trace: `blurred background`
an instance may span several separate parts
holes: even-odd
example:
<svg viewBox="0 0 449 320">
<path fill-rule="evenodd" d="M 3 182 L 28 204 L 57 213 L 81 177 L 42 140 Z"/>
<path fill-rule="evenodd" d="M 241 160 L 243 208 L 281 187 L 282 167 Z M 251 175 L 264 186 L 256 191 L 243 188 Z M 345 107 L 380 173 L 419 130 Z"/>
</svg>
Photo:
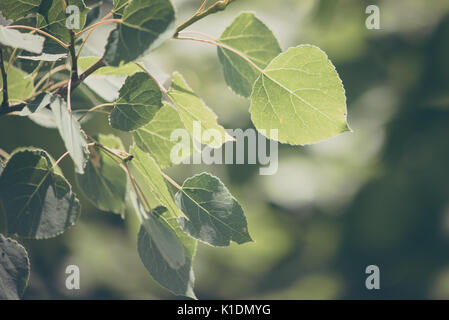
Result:
<svg viewBox="0 0 449 320">
<path fill-rule="evenodd" d="M 431 4 L 420 0 L 371 1 L 349 0 L 238 0 L 224 12 L 210 16 L 189 28 L 218 37 L 241 11 L 254 11 L 274 32 L 284 49 L 304 43 L 314 44 L 324 49 L 337 68 L 346 90 L 350 125 L 353 131 L 312 146 L 298 147 L 280 145 L 278 174 L 260 177 L 257 165 L 187 166 L 170 169 L 170 174 L 179 182 L 196 173 L 206 170 L 219 176 L 243 206 L 254 243 L 226 248 L 212 248 L 200 243 L 195 263 L 197 297 L 205 299 L 449 299 L 449 1 L 433 0 Z M 76 188 L 71 160 L 64 160 L 61 166 L 82 202 L 82 215 L 77 225 L 56 239 L 23 242 L 31 257 L 31 280 L 24 299 L 170 299 L 177 298 L 154 283 L 138 257 L 136 246 L 138 224 L 131 214 L 124 221 L 118 216 L 96 210 Z M 158 66 L 159 78 L 176 70 L 182 72 L 192 87 L 218 115 L 220 123 L 226 128 L 248 128 L 252 126 L 248 112 L 249 101 L 236 96 L 227 88 L 214 47 L 193 42 L 169 40 L 145 59 L 147 66 Z M 9 116 L 0 118 L 0 148 L 10 152 L 20 146 L 42 147 L 57 159 L 65 150 L 56 130 L 39 126 L 27 118 Z M 103 93 L 95 96 L 86 89 L 75 95 L 73 105 L 80 108 L 92 107 L 99 101 L 113 98 L 124 79 L 104 79 L 92 77 L 88 85 Z M 120 135 L 126 144 L 131 138 L 108 127 L 107 116 L 98 114 L 83 125 L 90 134 L 111 132 Z M 94 33 L 83 55 L 101 56 L 109 25 Z M 81 272 L 81 290 L 69 291 L 65 288 L 65 267 L 70 264 L 79 265 Z M 194 13 L 202 0 L 174 0 L 180 23 Z M 380 30 L 366 30 L 366 6 L 374 4 L 380 7 Z M 380 290 L 367 290 L 365 268 L 372 263 L 380 268 Z M 112 4 L 105 0 L 101 13 L 107 13 Z"/>
</svg>

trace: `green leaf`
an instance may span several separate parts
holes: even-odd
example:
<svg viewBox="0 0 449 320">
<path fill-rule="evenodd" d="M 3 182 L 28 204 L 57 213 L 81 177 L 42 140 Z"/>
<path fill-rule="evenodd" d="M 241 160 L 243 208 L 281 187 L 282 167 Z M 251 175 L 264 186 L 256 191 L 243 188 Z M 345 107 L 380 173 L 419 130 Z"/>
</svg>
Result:
<svg viewBox="0 0 449 320">
<path fill-rule="evenodd" d="M 178 269 L 184 265 L 186 261 L 184 251 L 184 247 L 181 241 L 177 236 L 175 231 L 162 215 L 158 214 L 158 212 L 162 212 L 165 207 L 159 206 L 152 211 L 147 213 L 144 207 L 134 196 L 132 199 L 135 209 L 142 218 L 142 225 L 151 238 L 163 258 L 172 269 Z"/>
<path fill-rule="evenodd" d="M 263 69 L 268 65 L 271 60 L 281 53 L 281 49 L 277 40 L 272 31 L 252 13 L 241 13 L 223 33 L 218 41 L 242 53 L 246 56 L 258 66 Z M 261 73 L 238 55 L 221 47 L 217 47 L 219 59 L 222 65 L 226 82 L 234 92 L 245 97 L 249 97 L 254 83 L 257 78 Z"/>
<path fill-rule="evenodd" d="M 34 89 L 33 80 L 31 77 L 27 77 L 27 74 L 21 70 L 11 65 L 8 69 L 8 75 L 7 79 L 8 85 L 8 96 L 10 104 L 20 103 L 27 99 L 32 93 Z M 4 95 L 0 94 L 0 104 L 2 103 Z M 3 83 L 0 77 L 0 87 L 3 87 Z"/>
<path fill-rule="evenodd" d="M 155 114 L 162 106 L 162 94 L 159 87 L 154 80 L 145 73 L 141 72 L 133 75 L 127 78 L 119 93 L 119 96 L 111 113 L 109 119 L 112 127 L 123 131 L 132 131 L 148 123 L 153 118 Z"/>
<path fill-rule="evenodd" d="M 178 111 L 179 115 L 187 130 L 197 141 L 215 148 L 220 147 L 223 143 L 234 140 L 217 121 L 217 115 L 209 108 L 205 104 L 192 90 L 181 75 L 175 72 L 173 75 L 173 82 L 168 93 L 176 107 Z M 204 131 L 213 129 L 220 135 L 219 139 L 205 139 L 203 136 Z M 201 130 L 194 130 L 195 124 L 196 122 Z"/>
<path fill-rule="evenodd" d="M 182 214 L 174 202 L 159 168 L 153 159 L 146 153 L 135 146 L 131 146 L 130 152 L 134 157 L 129 164 L 130 172 L 140 187 L 146 199 L 152 207 L 156 210 L 159 205 L 164 207 L 168 210 L 161 215 L 174 231 L 182 243 L 184 248 L 185 263 L 177 269 L 172 268 L 148 232 L 146 227 L 142 226 L 139 233 L 138 240 L 138 251 L 142 262 L 153 278 L 163 286 L 178 295 L 182 295 L 195 298 L 193 291 L 194 280 L 194 276 L 192 268 L 192 262 L 195 254 L 197 241 L 186 235 L 180 228 L 176 218 Z"/>
<path fill-rule="evenodd" d="M 90 150 L 90 159 L 86 165 L 84 174 L 77 174 L 76 179 L 80 188 L 88 199 L 100 210 L 112 212 L 118 214 L 123 214 L 125 209 L 125 205 L 127 177 L 125 173 L 116 162 L 107 155 L 100 149 L 96 150 L 92 148 Z M 119 138 L 111 135 L 99 135 L 97 141 L 103 145 L 113 149 L 124 150 L 123 144 Z"/>
<path fill-rule="evenodd" d="M 167 208 L 170 214 L 174 216 L 178 216 L 182 215 L 178 208 L 174 202 L 159 168 L 153 158 L 136 146 L 132 146 L 129 151 L 134 157 L 129 164 L 129 168 L 131 173 L 137 182 L 152 207 L 156 207 L 157 205 L 161 205 Z"/>
<path fill-rule="evenodd" d="M 8 29 L 4 26 L 0 26 L 0 44 L 6 46 L 25 50 L 34 53 L 40 54 L 42 51 L 45 39 L 44 37 L 38 35 L 34 35 L 26 33 L 22 33 L 17 30 L 12 29 Z"/>
<path fill-rule="evenodd" d="M 242 208 L 223 183 L 218 178 L 207 173 L 201 173 L 190 178 L 185 181 L 180 191 L 175 196 L 176 203 L 188 219 L 181 217 L 179 220 L 181 227 L 187 234 L 197 239 L 214 246 L 228 246 L 231 240 L 241 245 L 252 240 L 248 232 L 247 222 Z"/>
<path fill-rule="evenodd" d="M 143 225 L 140 229 L 138 236 L 138 252 L 143 264 L 155 281 L 175 294 L 184 296 L 196 299 L 193 289 L 195 279 L 192 264 L 196 249 L 196 241 L 190 238 L 178 229 L 177 234 L 184 246 L 185 264 L 177 269 L 172 269 L 160 252 Z"/>
<path fill-rule="evenodd" d="M 131 0 L 114 0 L 113 3 L 113 9 L 114 15 L 121 17 L 122 16 L 126 6 L 127 6 L 130 1 Z"/>
<path fill-rule="evenodd" d="M 67 28 L 66 23 L 68 16 L 63 6 L 63 1 L 44 1 L 39 8 L 38 24 L 38 28 L 42 28 L 59 39 L 66 43 L 70 43 L 70 30 Z M 84 27 L 89 9 L 84 4 L 83 0 L 66 0 L 67 6 L 73 5 L 78 7 L 80 11 L 80 18 L 79 28 L 74 31 L 80 31 Z"/>
<path fill-rule="evenodd" d="M 42 0 L 2 0 L 0 3 L 0 11 L 3 16 L 7 19 L 15 21 L 20 18 L 24 17 L 29 14 L 37 12 Z"/>
<path fill-rule="evenodd" d="M 250 113 L 255 126 L 263 134 L 269 138 L 276 139 L 281 142 L 296 145 L 302 145 L 314 143 L 329 138 L 346 131 L 350 131 L 346 119 L 346 100 L 344 88 L 335 68 L 322 50 L 314 46 L 308 45 L 302 45 L 291 49 L 275 58 L 259 77 L 255 83 L 251 97 Z M 278 130 L 278 137 L 270 135 L 270 129 Z"/>
<path fill-rule="evenodd" d="M 152 156 L 161 168 L 166 168 L 172 165 L 170 155 L 173 148 L 176 144 L 184 142 L 171 141 L 171 135 L 174 130 L 185 128 L 176 110 L 170 104 L 164 104 L 164 106 L 159 110 L 151 121 L 146 125 L 134 131 L 134 139 L 138 147 Z M 185 149 L 191 151 L 190 141 Z"/>
<path fill-rule="evenodd" d="M 134 74 L 141 70 L 138 66 L 133 63 L 129 63 L 125 64 L 115 67 L 108 67 L 110 66 L 103 67 L 95 71 L 92 75 L 115 76 L 129 76 Z M 91 66 L 98 61 L 99 58 L 95 57 L 82 57 L 78 59 L 78 67 L 81 71 L 85 71 Z"/>
<path fill-rule="evenodd" d="M 29 278 L 30 270 L 30 265 L 28 255 L 24 247 L 14 240 L 9 238 L 6 238 L 0 233 L 0 300 L 18 300 L 24 293 Z"/>
<path fill-rule="evenodd" d="M 76 170 L 80 174 L 84 173 L 84 168 L 86 164 L 88 156 L 88 148 L 86 139 L 83 131 L 82 131 L 79 123 L 73 115 L 68 109 L 66 102 L 59 96 L 55 95 L 52 99 L 50 106 L 61 137 L 75 164 Z"/>
<path fill-rule="evenodd" d="M 123 61 L 126 63 L 132 61 L 141 56 L 147 51 L 155 47 L 168 37 L 175 18 L 174 8 L 169 0 L 154 0 L 150 1 L 144 0 L 131 0 L 126 6 L 123 12 L 122 19 L 122 23 L 115 28 L 110 34 L 106 45 L 104 58 L 108 65 L 117 66 Z M 125 5 L 125 1 L 115 1 L 114 8 Z M 122 10 L 118 10 L 119 15 Z"/>
<path fill-rule="evenodd" d="M 21 237 L 32 239 L 44 239 L 54 237 L 62 233 L 68 228 L 74 225 L 80 214 L 80 205 L 78 200 L 72 192 L 71 187 L 64 177 L 57 172 L 57 168 L 53 168 L 53 164 L 49 156 L 45 151 L 36 149 L 27 149 L 18 151 L 10 157 L 0 178 L 0 204 L 2 201 L 7 220 L 8 235 L 16 234 Z"/>
</svg>

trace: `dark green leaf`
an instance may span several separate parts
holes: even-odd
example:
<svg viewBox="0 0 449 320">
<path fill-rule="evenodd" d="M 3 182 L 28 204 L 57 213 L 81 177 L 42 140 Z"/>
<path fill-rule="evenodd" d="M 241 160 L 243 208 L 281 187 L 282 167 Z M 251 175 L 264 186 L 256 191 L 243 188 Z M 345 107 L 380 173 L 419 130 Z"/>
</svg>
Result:
<svg viewBox="0 0 449 320">
<path fill-rule="evenodd" d="M 147 213 L 144 207 L 135 197 L 132 197 L 135 210 L 138 212 L 142 219 L 142 225 L 150 236 L 166 263 L 173 269 L 178 269 L 184 265 L 186 260 L 185 257 L 183 244 L 176 234 L 176 231 L 170 226 L 160 212 L 163 207 L 167 212 L 166 208 L 162 206 L 158 206 L 157 208 L 158 215 L 154 211 Z"/>
<path fill-rule="evenodd" d="M 42 4 L 39 8 L 38 24 L 38 28 L 42 28 L 59 39 L 66 43 L 70 43 L 70 30 L 67 28 L 66 23 L 68 16 L 63 6 L 63 1 L 52 1 L 44 0 Z M 80 19 L 79 28 L 74 31 L 78 31 L 82 29 L 85 24 L 87 16 L 89 10 L 84 4 L 83 0 L 69 0 L 65 2 L 69 5 L 73 5 L 79 8 L 80 14 Z"/>
<path fill-rule="evenodd" d="M 30 269 L 28 255 L 24 247 L 14 240 L 9 238 L 6 238 L 0 233 L 0 300 L 17 300 L 22 296 L 27 285 Z"/>
<path fill-rule="evenodd" d="M 101 10 L 101 6 L 103 5 L 103 1 L 101 1 L 97 3 L 96 2 L 95 6 L 91 6 L 90 9 L 87 14 L 86 19 L 85 25 L 86 27 L 95 23 L 99 18 Z"/>
<path fill-rule="evenodd" d="M 14 20 L 24 17 L 29 14 L 37 12 L 42 0 L 0 0 L 0 11 L 3 16 L 7 19 Z"/>
<path fill-rule="evenodd" d="M 7 219 L 7 230 L 9 235 L 18 234 L 21 238 L 44 239 L 53 237 L 62 233 L 68 228 L 74 225 L 80 214 L 80 205 L 78 200 L 72 192 L 71 187 L 64 177 L 58 173 L 47 153 L 42 150 L 26 149 L 15 152 L 8 161 L 0 179 L 0 197 Z"/>
<path fill-rule="evenodd" d="M 143 264 L 155 281 L 175 294 L 189 297 L 195 299 L 196 297 L 193 290 L 195 277 L 192 267 L 192 263 L 196 249 L 196 241 L 190 238 L 180 230 L 177 230 L 177 234 L 180 238 L 184 245 L 186 261 L 182 267 L 173 270 L 161 254 L 154 242 L 146 230 L 146 228 L 142 226 L 140 229 L 138 236 L 138 252 Z"/>
<path fill-rule="evenodd" d="M 145 73 L 141 72 L 133 75 L 127 78 L 119 93 L 119 97 L 115 103 L 115 106 L 110 115 L 110 123 L 113 128 L 125 131 L 132 131 L 148 123 L 162 106 L 162 94 L 158 86 L 153 79 Z"/>
<path fill-rule="evenodd" d="M 107 155 L 100 149 L 96 150 L 91 147 L 90 154 L 90 159 L 86 165 L 84 174 L 77 174 L 76 177 L 78 185 L 88 199 L 100 210 L 112 212 L 118 214 L 123 214 L 125 207 L 127 177 L 125 172 L 118 166 L 116 162 Z M 100 135 L 97 139 L 101 144 L 110 148 L 120 150 L 124 150 L 123 145 L 119 138 L 111 135 Z"/>
<path fill-rule="evenodd" d="M 225 246 L 229 245 L 231 240 L 239 244 L 252 241 L 248 231 L 247 222 L 241 206 L 219 179 L 207 173 L 202 173 L 186 180 L 183 185 L 181 190 L 175 195 L 175 202 L 188 219 L 184 218 L 179 218 L 182 229 L 188 234 L 197 239 L 214 246 Z"/>
<path fill-rule="evenodd" d="M 271 60 L 281 53 L 281 49 L 277 40 L 270 29 L 252 13 L 241 13 L 224 32 L 219 39 L 220 42 L 242 53 L 257 65 L 263 69 L 268 65 Z M 219 59 L 222 65 L 226 82 L 232 89 L 236 93 L 245 97 L 249 97 L 254 83 L 257 78 L 260 74 L 257 70 L 241 57 L 230 51 L 218 46 L 218 53 Z"/>
<path fill-rule="evenodd" d="M 122 18 L 123 22 L 110 33 L 105 50 L 104 58 L 107 63 L 112 66 L 118 66 L 122 61 L 126 63 L 132 61 L 141 56 L 147 51 L 161 43 L 166 38 L 169 33 L 170 27 L 173 23 L 175 18 L 174 8 L 169 0 L 154 0 L 150 1 L 144 0 L 131 0 L 126 6 L 123 12 Z M 126 1 L 117 1 L 113 3 L 117 9 L 123 7 Z M 117 11 L 120 16 L 121 9 Z"/>
</svg>

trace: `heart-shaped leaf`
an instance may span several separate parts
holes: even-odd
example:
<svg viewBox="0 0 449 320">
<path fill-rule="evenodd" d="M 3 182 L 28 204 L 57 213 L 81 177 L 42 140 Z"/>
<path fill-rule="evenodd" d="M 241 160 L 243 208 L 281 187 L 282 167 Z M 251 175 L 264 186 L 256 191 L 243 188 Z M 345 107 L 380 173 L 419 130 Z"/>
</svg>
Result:
<svg viewBox="0 0 449 320">
<path fill-rule="evenodd" d="M 150 1 L 144 0 L 132 0 L 128 2 L 122 1 L 114 2 L 114 11 L 116 15 L 121 16 L 122 22 L 110 33 L 105 50 L 104 58 L 108 65 L 115 66 L 119 66 L 122 61 L 126 63 L 136 59 L 141 56 L 147 51 L 156 46 L 164 40 L 170 32 L 170 27 L 173 23 L 175 18 L 174 8 L 169 0 L 154 0 Z"/>
<path fill-rule="evenodd" d="M 188 218 L 179 218 L 182 229 L 191 236 L 197 239 L 214 246 L 228 246 L 231 240 L 241 245 L 252 240 L 248 232 L 247 222 L 241 206 L 219 179 L 207 173 L 202 173 L 186 180 L 183 185 L 181 190 L 176 194 L 175 199 L 176 203 L 181 210 Z"/>
<path fill-rule="evenodd" d="M 20 237 L 34 239 L 44 239 L 53 237 L 62 233 L 68 228 L 74 225 L 80 214 L 80 205 L 78 200 L 72 192 L 71 187 L 64 177 L 57 172 L 49 156 L 45 151 L 37 149 L 24 149 L 16 152 L 10 157 L 0 178 L 0 201 L 6 214 L 7 222 L 7 230 L 10 235 L 16 234 Z"/>
<path fill-rule="evenodd" d="M 148 123 L 162 106 L 162 94 L 156 82 L 144 72 L 139 72 L 127 78 L 124 84 L 119 91 L 119 98 L 116 100 L 114 108 L 111 113 L 109 119 L 112 127 L 124 131 L 132 131 Z"/>
<path fill-rule="evenodd" d="M 307 45 L 300 45 L 276 57 L 260 75 L 253 88 L 250 111 L 252 120 L 257 129 L 269 138 L 274 138 L 281 142 L 296 145 L 303 145 L 318 142 L 332 137 L 340 133 L 350 130 L 347 124 L 346 97 L 342 83 L 334 67 L 324 52 L 315 46 Z M 277 137 L 271 135 L 270 129 L 278 130 Z"/>
<path fill-rule="evenodd" d="M 252 13 L 241 13 L 225 31 L 218 40 L 220 42 L 242 53 L 257 65 L 263 69 L 269 64 L 271 60 L 281 53 L 281 49 L 278 42 L 273 33 L 269 28 Z M 222 65 L 226 82 L 232 89 L 236 93 L 245 97 L 249 97 L 254 83 L 261 72 L 257 70 L 241 57 L 235 53 L 221 47 L 217 47 L 219 59 Z"/>
</svg>

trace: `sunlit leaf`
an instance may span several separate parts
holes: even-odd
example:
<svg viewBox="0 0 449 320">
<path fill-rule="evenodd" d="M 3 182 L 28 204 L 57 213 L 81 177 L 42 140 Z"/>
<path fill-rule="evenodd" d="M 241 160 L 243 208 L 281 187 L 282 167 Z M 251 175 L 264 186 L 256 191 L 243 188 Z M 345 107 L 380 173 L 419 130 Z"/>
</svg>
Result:
<svg viewBox="0 0 449 320">
<path fill-rule="evenodd" d="M 142 70 L 138 66 L 133 63 L 126 64 L 121 64 L 120 66 L 114 67 L 107 66 L 99 69 L 95 71 L 92 75 L 113 76 L 129 76 L 134 74 Z M 78 67 L 81 71 L 85 71 L 91 66 L 98 61 L 99 58 L 95 57 L 82 57 L 78 59 Z"/>
<path fill-rule="evenodd" d="M 173 73 L 173 81 L 168 93 L 176 107 L 178 111 L 179 115 L 187 130 L 195 139 L 203 144 L 206 144 L 212 147 L 220 147 L 223 143 L 234 140 L 217 121 L 217 116 L 192 90 L 188 85 L 182 76 L 178 73 Z M 219 135 L 218 139 L 210 138 L 204 138 L 204 132 L 208 130 L 215 130 Z M 198 126 L 199 130 L 194 130 L 196 123 Z"/>
<path fill-rule="evenodd" d="M 134 131 L 134 139 L 139 148 L 148 153 L 153 157 L 161 168 L 165 168 L 172 165 L 172 161 L 170 157 L 173 147 L 179 143 L 185 143 L 185 141 L 171 141 L 171 135 L 174 130 L 180 129 L 184 129 L 184 125 L 180 119 L 178 112 L 170 105 L 165 104 L 156 114 L 152 120 L 146 125 Z M 183 149 L 191 151 L 190 141 Z M 183 156 L 190 156 L 190 153 Z"/>
<path fill-rule="evenodd" d="M 12 66 L 8 68 L 8 75 L 7 79 L 8 85 L 8 97 L 10 104 L 14 104 L 21 103 L 29 97 L 33 91 L 34 86 L 33 84 L 33 80 L 31 77 L 27 77 L 27 74 L 21 70 Z M 2 103 L 4 95 L 0 94 L 0 104 Z M 3 88 L 3 82 L 0 76 L 0 87 Z"/>
<path fill-rule="evenodd" d="M 139 254 L 144 265 L 155 280 L 163 286 L 178 295 L 182 295 L 195 298 L 193 291 L 194 280 L 194 276 L 192 268 L 192 263 L 195 253 L 197 241 L 186 235 L 180 228 L 176 218 L 182 214 L 174 202 L 159 168 L 153 159 L 146 153 L 141 150 L 136 146 L 132 146 L 129 152 L 135 157 L 129 164 L 131 172 L 136 181 L 141 188 L 146 201 L 154 208 L 162 206 L 168 210 L 161 215 L 175 232 L 177 236 L 183 244 L 184 248 L 185 263 L 177 269 L 172 268 L 149 234 L 147 228 L 141 227 L 138 238 L 138 248 Z"/>
<path fill-rule="evenodd" d="M 334 67 L 324 52 L 315 46 L 307 45 L 302 45 L 291 49 L 275 58 L 258 78 L 253 88 L 250 111 L 252 120 L 258 130 L 268 130 L 262 134 L 271 137 L 270 129 L 278 130 L 278 141 L 295 145 L 303 145 L 313 143 L 330 138 L 338 134 L 349 130 L 346 119 L 346 97 L 342 83 Z"/>
</svg>

